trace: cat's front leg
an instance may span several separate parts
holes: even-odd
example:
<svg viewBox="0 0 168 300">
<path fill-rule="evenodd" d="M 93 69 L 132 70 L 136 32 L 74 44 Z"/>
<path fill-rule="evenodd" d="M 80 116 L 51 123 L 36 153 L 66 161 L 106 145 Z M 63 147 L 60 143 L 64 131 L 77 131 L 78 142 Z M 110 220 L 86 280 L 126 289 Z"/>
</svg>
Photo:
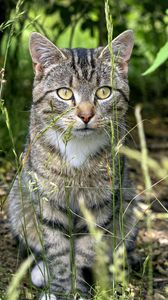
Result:
<svg viewBox="0 0 168 300">
<path fill-rule="evenodd" d="M 51 221 L 47 221 L 43 220 L 43 225 L 44 251 L 46 253 L 41 253 L 44 258 L 43 265 L 45 262 L 45 267 L 47 271 L 42 273 L 47 275 L 44 280 L 48 279 L 47 285 L 49 292 L 41 296 L 40 296 L 39 300 L 53 300 L 58 299 L 56 300 L 71 299 L 68 297 L 71 291 L 71 282 L 70 261 L 69 256 L 70 248 L 69 237 L 61 231 L 56 228 L 56 224 Z"/>
<path fill-rule="evenodd" d="M 75 255 L 76 271 L 76 288 L 79 292 L 83 300 L 84 299 L 92 299 L 92 295 L 93 275 L 93 267 L 96 255 L 95 246 L 95 241 L 91 235 L 87 234 L 84 236 L 82 236 L 76 239 L 76 251 Z"/>
<path fill-rule="evenodd" d="M 91 287 L 90 282 L 86 283 L 87 279 L 88 273 L 91 269 L 95 255 L 94 248 L 94 240 L 87 236 L 77 239 L 74 245 L 74 249 L 71 249 L 71 244 L 69 236 L 63 235 L 63 233 L 52 228 L 50 228 L 48 223 L 48 225 L 45 229 L 45 242 L 47 267 L 45 267 L 43 262 L 41 270 L 45 274 L 48 273 L 44 270 L 48 267 L 49 271 L 48 284 L 48 292 L 42 293 L 38 300 L 84 300 L 91 299 L 90 291 Z M 72 262 L 72 256 L 74 256 L 74 262 Z M 74 251 L 73 254 L 70 252 Z M 42 273 L 41 271 L 40 278 Z"/>
</svg>

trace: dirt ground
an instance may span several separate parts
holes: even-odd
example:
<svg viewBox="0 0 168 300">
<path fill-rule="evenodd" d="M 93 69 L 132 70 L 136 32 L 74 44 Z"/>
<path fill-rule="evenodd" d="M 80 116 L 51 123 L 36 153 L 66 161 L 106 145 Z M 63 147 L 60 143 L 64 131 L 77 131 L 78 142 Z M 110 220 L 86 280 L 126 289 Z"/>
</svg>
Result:
<svg viewBox="0 0 168 300">
<path fill-rule="evenodd" d="M 130 288 L 135 293 L 134 300 L 143 300 L 148 299 L 146 292 L 148 287 L 148 279 L 146 271 L 143 275 L 144 264 L 142 262 L 147 261 L 149 245 L 152 245 L 153 284 L 153 300 L 161 300 L 168 299 L 168 214 L 166 214 L 168 210 L 168 181 L 164 180 L 158 182 L 157 174 L 151 174 L 152 183 L 155 184 L 151 198 L 151 211 L 154 217 L 151 229 L 147 231 L 146 218 L 146 212 L 144 213 L 143 218 L 139 223 L 139 231 L 136 248 L 136 254 L 140 257 L 141 265 L 140 270 L 133 270 L 130 277 L 131 281 Z M 3 203 L 4 203 L 14 174 L 10 163 L 2 160 L 0 163 L 0 199 L 2 208 L 0 212 L 0 300 L 5 299 L 5 291 L 13 275 L 17 270 L 20 264 L 21 260 L 18 253 L 18 249 L 15 241 L 10 233 L 9 226 Z M 152 104 L 145 105 L 143 111 L 144 127 L 150 156 L 159 161 L 164 157 L 168 157 L 168 102 L 163 100 L 162 104 L 155 104 L 154 108 Z M 129 161 L 129 166 L 132 178 L 136 186 L 138 194 L 144 190 L 144 184 L 141 169 L 137 162 L 133 161 Z M 35 299 L 36 290 L 30 286 L 29 274 L 23 280 L 21 287 L 21 291 L 20 300 L 31 299 Z M 129 137 L 129 146 L 134 148 L 139 149 L 139 141 L 137 129 L 131 132 L 132 137 Z M 134 113 L 132 109 L 129 113 L 128 129 L 135 125 Z"/>
</svg>

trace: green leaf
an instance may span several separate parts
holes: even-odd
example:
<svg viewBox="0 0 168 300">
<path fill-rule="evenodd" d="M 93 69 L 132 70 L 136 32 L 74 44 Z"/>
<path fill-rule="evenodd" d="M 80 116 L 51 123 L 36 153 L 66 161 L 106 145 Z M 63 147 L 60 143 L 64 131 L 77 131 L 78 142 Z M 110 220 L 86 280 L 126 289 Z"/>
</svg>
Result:
<svg viewBox="0 0 168 300">
<path fill-rule="evenodd" d="M 162 64 L 168 59 L 168 42 L 166 42 L 166 44 L 161 48 L 157 54 L 157 55 L 151 67 L 150 67 L 141 75 L 147 75 L 153 72 L 154 71 Z"/>
<path fill-rule="evenodd" d="M 149 260 L 149 255 L 148 255 L 145 260 L 143 264 L 143 268 L 142 277 L 143 278 L 147 269 L 147 267 Z"/>
</svg>

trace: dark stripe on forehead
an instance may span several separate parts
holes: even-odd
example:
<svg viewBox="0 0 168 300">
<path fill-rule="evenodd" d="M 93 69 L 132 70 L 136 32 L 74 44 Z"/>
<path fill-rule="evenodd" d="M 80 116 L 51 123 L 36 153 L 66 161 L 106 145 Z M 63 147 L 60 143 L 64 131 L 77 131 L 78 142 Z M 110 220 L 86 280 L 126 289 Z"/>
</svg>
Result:
<svg viewBox="0 0 168 300">
<path fill-rule="evenodd" d="M 77 49 L 78 56 L 78 60 L 79 68 L 81 68 L 81 71 L 84 78 L 87 79 L 88 73 L 89 64 L 88 57 L 88 50 L 86 49 Z"/>
<path fill-rule="evenodd" d="M 94 70 L 95 68 L 95 60 L 93 54 L 94 50 L 92 49 L 90 49 L 91 62 L 91 66 Z"/>
<path fill-rule="evenodd" d="M 91 81 L 92 78 L 94 73 L 95 73 L 95 65 L 96 67 L 95 61 L 93 55 L 93 51 L 95 50 L 91 49 L 90 50 L 90 60 L 91 70 L 90 75 L 88 79 L 88 81 Z"/>
<path fill-rule="evenodd" d="M 74 57 L 74 53 L 72 49 L 69 49 L 69 50 L 71 53 L 71 67 L 75 70 L 76 70 Z"/>
<path fill-rule="evenodd" d="M 92 78 L 94 73 L 95 73 L 96 63 L 94 57 L 94 49 L 76 48 L 74 49 L 70 49 L 72 59 L 71 64 L 71 66 L 75 72 L 76 77 L 79 79 L 85 79 L 89 82 Z"/>
<path fill-rule="evenodd" d="M 71 62 L 71 66 L 75 72 L 76 75 L 79 80 L 79 74 L 78 73 L 76 64 L 75 59 L 75 54 L 73 49 L 69 49 L 69 50 L 71 53 L 71 60 L 72 58 Z"/>
<path fill-rule="evenodd" d="M 91 49 L 78 48 L 74 49 L 71 49 L 72 57 L 72 66 L 75 71 L 76 75 L 78 79 L 82 79 L 84 78 L 89 81 L 93 75 L 92 70 L 93 66 L 95 69 L 95 63 L 93 59 L 93 50 Z"/>
</svg>

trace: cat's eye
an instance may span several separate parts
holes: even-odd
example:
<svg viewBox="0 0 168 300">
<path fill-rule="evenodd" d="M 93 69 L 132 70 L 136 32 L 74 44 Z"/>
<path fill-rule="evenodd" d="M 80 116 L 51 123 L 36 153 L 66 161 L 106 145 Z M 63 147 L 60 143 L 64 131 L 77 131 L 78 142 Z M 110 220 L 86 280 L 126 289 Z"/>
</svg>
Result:
<svg viewBox="0 0 168 300">
<path fill-rule="evenodd" d="M 73 93 L 71 89 L 67 88 L 61 88 L 57 90 L 57 93 L 60 98 L 64 100 L 71 100 L 73 97 Z"/>
<path fill-rule="evenodd" d="M 108 98 L 111 94 L 111 88 L 106 86 L 100 88 L 96 91 L 96 95 L 98 99 L 102 100 Z"/>
</svg>

